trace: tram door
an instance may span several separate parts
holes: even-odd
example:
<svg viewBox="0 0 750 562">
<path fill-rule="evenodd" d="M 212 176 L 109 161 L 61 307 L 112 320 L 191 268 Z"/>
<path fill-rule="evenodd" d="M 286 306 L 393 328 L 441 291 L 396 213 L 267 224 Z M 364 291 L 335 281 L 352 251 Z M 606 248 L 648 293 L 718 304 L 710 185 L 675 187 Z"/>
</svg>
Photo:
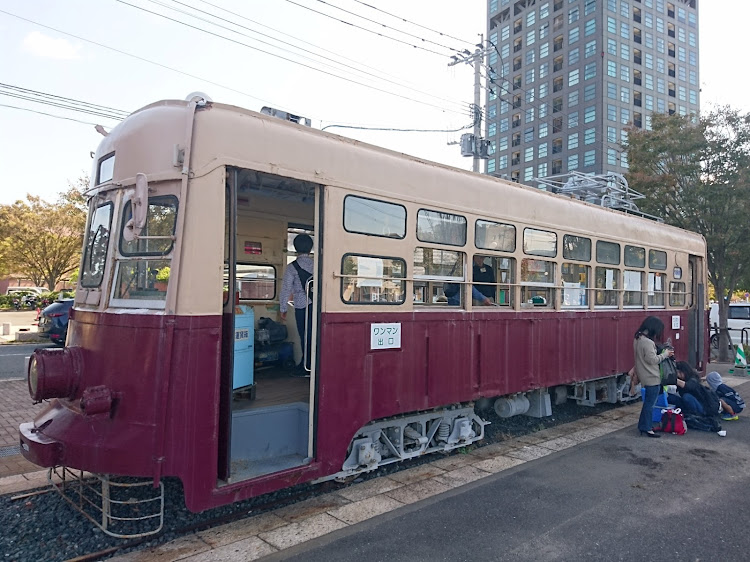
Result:
<svg viewBox="0 0 750 562">
<path fill-rule="evenodd" d="M 307 324 L 310 328 L 312 345 L 308 351 L 298 335 L 295 309 L 288 303 L 286 318 L 282 318 L 280 301 L 285 271 L 290 268 L 298 275 L 292 263 L 297 258 L 294 241 L 299 235 L 308 235 L 313 241 L 312 255 L 313 273 L 317 271 L 320 234 L 317 209 L 322 187 L 316 184 L 245 169 L 227 168 L 226 192 L 221 385 L 219 470 L 219 485 L 241 481 L 304 465 L 311 459 L 315 369 L 315 344 L 318 314 L 314 276 L 306 285 L 314 304 L 305 310 Z M 309 264 L 310 257 L 300 260 Z"/>
</svg>

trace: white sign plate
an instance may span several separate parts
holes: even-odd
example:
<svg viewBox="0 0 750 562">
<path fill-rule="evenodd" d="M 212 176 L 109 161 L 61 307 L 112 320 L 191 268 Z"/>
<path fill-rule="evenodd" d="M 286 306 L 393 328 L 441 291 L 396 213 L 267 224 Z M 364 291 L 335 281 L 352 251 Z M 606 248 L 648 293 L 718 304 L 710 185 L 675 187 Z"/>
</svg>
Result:
<svg viewBox="0 0 750 562">
<path fill-rule="evenodd" d="M 377 324 L 371 324 L 371 350 L 382 349 L 397 349 L 401 348 L 401 323 L 379 323 Z"/>
<path fill-rule="evenodd" d="M 672 318 L 672 329 L 676 330 L 680 329 L 680 316 L 674 315 L 670 318 Z"/>
</svg>

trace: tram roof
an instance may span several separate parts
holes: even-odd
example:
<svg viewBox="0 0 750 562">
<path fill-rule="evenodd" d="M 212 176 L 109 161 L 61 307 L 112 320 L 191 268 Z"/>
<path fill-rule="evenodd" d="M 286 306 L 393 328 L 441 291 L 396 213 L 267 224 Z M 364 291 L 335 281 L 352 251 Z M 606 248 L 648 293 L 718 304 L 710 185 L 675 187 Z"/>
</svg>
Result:
<svg viewBox="0 0 750 562">
<path fill-rule="evenodd" d="M 684 251 L 705 256 L 705 239 L 699 234 L 636 216 L 494 177 L 452 167 L 331 133 L 304 126 L 240 107 L 212 102 L 197 111 L 190 166 L 194 176 L 202 176 L 218 166 L 228 165 L 257 170 L 312 182 L 357 190 L 372 197 L 418 202 L 423 207 L 540 227 L 564 230 Z M 148 135 L 149 140 L 165 140 L 176 132 L 185 133 L 187 101 L 165 100 L 140 108 L 114 129 L 98 148 L 97 159 L 112 150 L 119 137 L 129 137 L 139 131 Z"/>
</svg>

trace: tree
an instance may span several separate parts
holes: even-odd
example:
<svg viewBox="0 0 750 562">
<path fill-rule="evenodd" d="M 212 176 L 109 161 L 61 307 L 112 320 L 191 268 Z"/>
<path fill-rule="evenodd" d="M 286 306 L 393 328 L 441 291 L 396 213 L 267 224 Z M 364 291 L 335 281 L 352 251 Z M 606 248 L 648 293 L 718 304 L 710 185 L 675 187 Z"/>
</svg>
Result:
<svg viewBox="0 0 750 562">
<path fill-rule="evenodd" d="M 730 296 L 748 271 L 743 271 L 743 264 L 750 263 L 750 246 L 746 242 L 746 227 L 750 201 L 750 115 L 744 115 L 728 107 L 723 107 L 695 121 L 689 116 L 652 114 L 652 130 L 630 129 L 627 148 L 630 165 L 629 185 L 646 195 L 641 210 L 663 217 L 666 223 L 702 234 L 706 238 L 708 280 L 713 286 L 718 297 L 721 334 L 718 359 L 727 360 L 727 303 L 723 297 Z"/>
<path fill-rule="evenodd" d="M 86 217 L 85 202 L 83 192 L 88 184 L 87 180 L 81 178 L 74 184 L 70 184 L 69 190 L 61 194 L 58 203 L 50 204 L 38 197 L 27 195 L 25 202 L 20 200 L 11 205 L 0 205 L 0 271 L 19 273 L 29 278 L 38 286 L 47 286 L 51 291 L 65 275 L 76 270 L 79 264 Z"/>
</svg>

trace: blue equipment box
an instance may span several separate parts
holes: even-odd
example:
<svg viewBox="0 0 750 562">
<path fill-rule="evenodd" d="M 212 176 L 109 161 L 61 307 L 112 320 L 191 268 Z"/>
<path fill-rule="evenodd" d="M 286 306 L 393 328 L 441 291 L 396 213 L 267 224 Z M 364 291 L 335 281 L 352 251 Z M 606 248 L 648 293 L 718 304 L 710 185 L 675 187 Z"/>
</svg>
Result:
<svg viewBox="0 0 750 562">
<path fill-rule="evenodd" d="M 667 401 L 667 395 L 666 390 L 658 395 L 656 402 L 653 408 L 652 417 L 652 422 L 661 422 L 662 413 L 662 409 L 669 408 L 669 405 Z M 645 398 L 645 389 L 641 387 L 641 392 L 642 400 L 646 399 Z"/>
<path fill-rule="evenodd" d="M 236 305 L 234 319 L 234 351 L 233 390 L 246 387 L 252 386 L 254 382 L 254 313 L 253 308 L 243 305 Z"/>
</svg>

